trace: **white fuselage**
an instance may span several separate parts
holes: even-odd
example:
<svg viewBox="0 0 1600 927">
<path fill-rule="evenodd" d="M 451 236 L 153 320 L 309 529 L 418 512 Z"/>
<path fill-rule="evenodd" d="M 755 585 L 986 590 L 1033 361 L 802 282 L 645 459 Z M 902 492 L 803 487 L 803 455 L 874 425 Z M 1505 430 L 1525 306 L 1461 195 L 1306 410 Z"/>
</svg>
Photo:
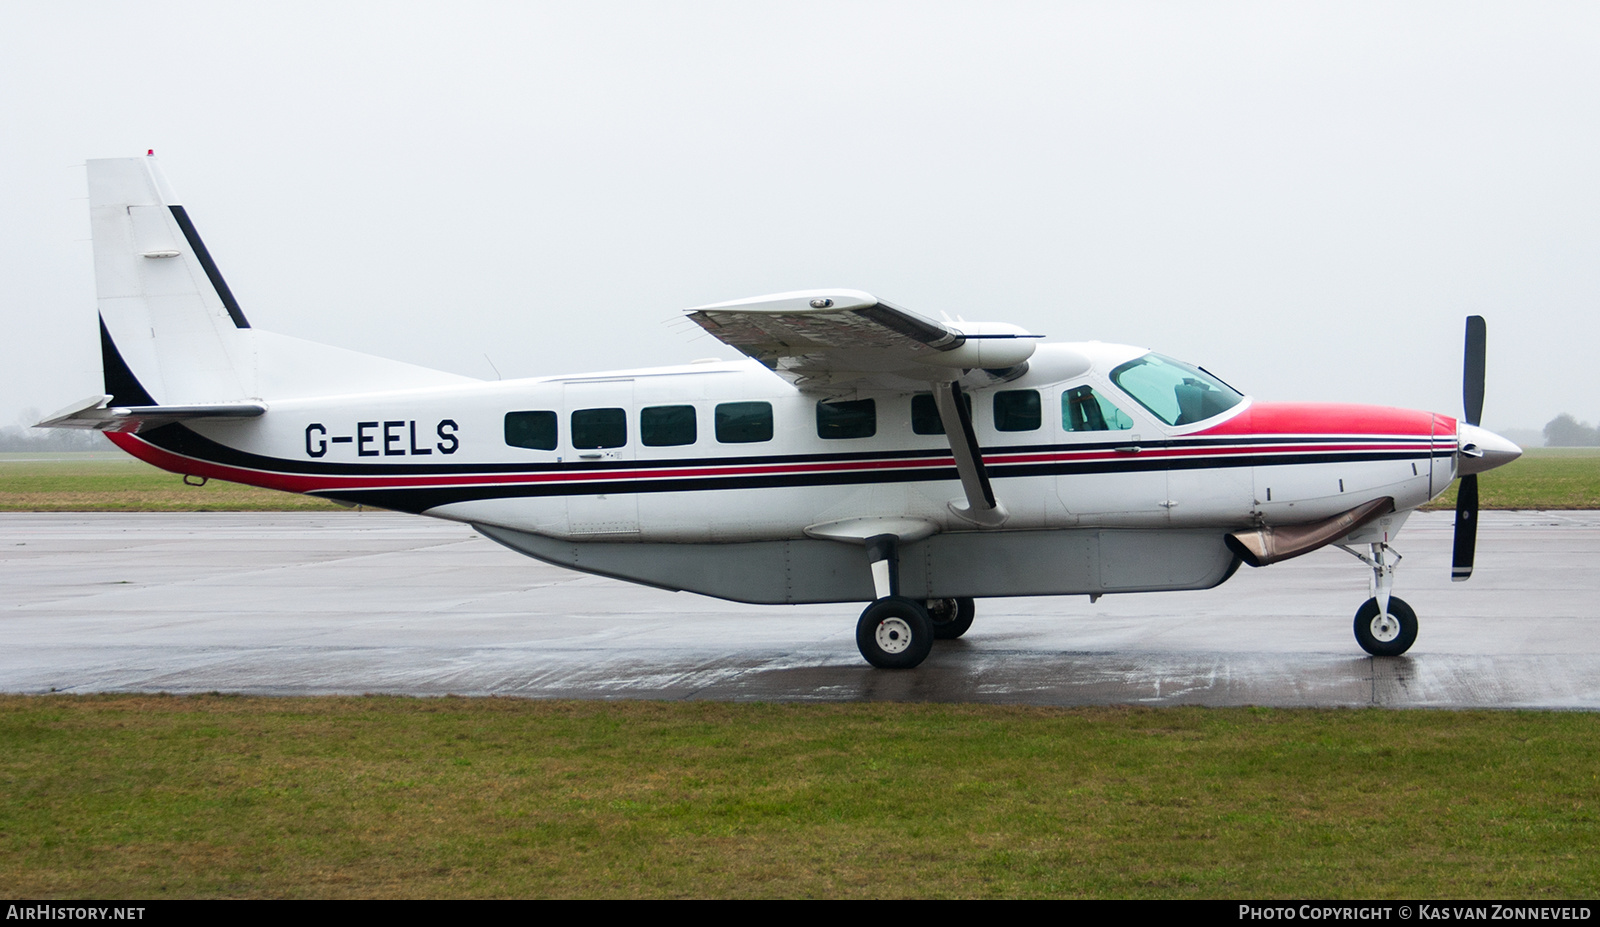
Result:
<svg viewBox="0 0 1600 927">
<path fill-rule="evenodd" d="M 819 436 L 817 401 L 751 360 L 278 401 L 261 420 L 191 426 L 218 442 L 297 473 L 290 489 L 569 540 L 720 542 L 796 538 L 835 520 L 880 517 L 922 519 L 939 532 L 973 530 L 949 504 L 961 497 L 943 433 L 915 434 L 909 394 L 876 396 L 871 436 L 832 438 Z M 1094 343 L 1041 346 L 1022 378 L 971 394 L 973 423 L 1010 531 L 1084 527 L 1240 527 L 1315 521 L 1378 495 L 1393 496 L 1400 511 L 1425 503 L 1450 483 L 1455 457 L 1427 446 L 1364 461 L 1317 449 L 1291 457 L 1233 434 L 1212 440 L 1204 435 L 1252 408 L 1249 400 L 1213 419 L 1177 428 L 1160 422 L 1106 379 L 1111 367 L 1144 353 L 1135 347 Z M 1066 427 L 1062 395 L 1085 384 L 1115 404 L 1131 424 L 1116 430 L 1072 431 Z M 720 406 L 766 402 L 771 408 L 771 436 L 764 440 L 720 441 L 716 424 Z M 642 444 L 641 409 L 692 406 L 694 440 L 665 446 Z M 623 439 L 614 447 L 575 446 L 574 415 L 620 409 Z M 997 419 L 995 393 L 1038 391 L 1038 427 L 1003 430 Z M 514 446 L 507 441 L 507 415 L 544 412 L 555 426 L 549 448 Z M 1195 452 L 1220 465 L 1192 467 Z M 226 478 L 275 485 L 274 479 L 250 479 L 237 473 Z"/>
</svg>

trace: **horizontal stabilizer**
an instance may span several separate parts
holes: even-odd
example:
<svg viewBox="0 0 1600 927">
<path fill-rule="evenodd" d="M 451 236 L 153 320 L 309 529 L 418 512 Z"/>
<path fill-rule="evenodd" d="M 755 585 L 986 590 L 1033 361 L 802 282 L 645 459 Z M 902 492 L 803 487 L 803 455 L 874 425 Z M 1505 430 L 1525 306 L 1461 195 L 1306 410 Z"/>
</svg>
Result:
<svg viewBox="0 0 1600 927">
<path fill-rule="evenodd" d="M 266 406 L 259 403 L 234 403 L 175 405 L 111 406 L 112 396 L 103 395 L 90 398 L 75 404 L 38 423 L 35 427 L 90 429 L 122 433 L 135 433 L 175 422 L 199 419 L 222 420 L 238 420 L 258 417 L 266 412 Z"/>
</svg>

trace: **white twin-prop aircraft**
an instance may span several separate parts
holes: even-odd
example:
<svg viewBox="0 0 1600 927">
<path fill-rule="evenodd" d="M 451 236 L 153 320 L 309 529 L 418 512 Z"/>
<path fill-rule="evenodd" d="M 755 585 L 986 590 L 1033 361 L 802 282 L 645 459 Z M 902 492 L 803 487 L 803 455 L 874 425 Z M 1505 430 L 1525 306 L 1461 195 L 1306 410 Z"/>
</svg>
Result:
<svg viewBox="0 0 1600 927">
<path fill-rule="evenodd" d="M 1404 654 L 1418 633 L 1414 611 L 1391 593 L 1397 556 L 1389 545 L 1409 514 L 1459 478 L 1453 578 L 1471 575 L 1477 516 L 1476 475 L 1520 456 L 1516 445 L 1477 426 L 1483 401 L 1485 326 L 1478 316 L 1467 320 L 1464 418 L 1382 407 L 1256 402 L 1202 369 L 1140 348 L 1100 343 L 1046 344 L 1012 324 L 933 321 L 855 290 L 779 294 L 690 309 L 689 318 L 751 359 L 492 383 L 254 330 L 151 157 L 88 162 L 105 392 L 51 416 L 41 426 L 99 429 L 129 454 L 186 477 L 214 478 L 460 521 L 509 548 L 554 565 L 654 586 L 758 604 L 870 601 L 856 628 L 860 653 L 877 668 L 917 667 L 937 640 L 960 637 L 972 624 L 975 598 L 1200 589 L 1222 584 L 1243 563 L 1260 567 L 1334 544 L 1370 567 L 1370 597 L 1355 614 L 1356 640 L 1371 655 Z"/>
</svg>

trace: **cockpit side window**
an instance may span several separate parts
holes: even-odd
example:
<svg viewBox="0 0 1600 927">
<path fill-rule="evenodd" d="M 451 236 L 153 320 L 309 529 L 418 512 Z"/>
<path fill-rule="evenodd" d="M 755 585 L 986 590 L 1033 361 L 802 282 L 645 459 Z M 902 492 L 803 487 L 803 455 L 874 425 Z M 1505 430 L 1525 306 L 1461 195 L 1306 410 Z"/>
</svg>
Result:
<svg viewBox="0 0 1600 927">
<path fill-rule="evenodd" d="M 1128 415 L 1089 386 L 1085 385 L 1066 390 L 1062 396 L 1062 421 L 1063 429 L 1070 432 L 1125 430 L 1133 427 L 1133 421 Z"/>
<path fill-rule="evenodd" d="M 1196 368 L 1173 359 L 1151 353 L 1116 367 L 1111 374 L 1112 381 L 1132 398 L 1168 425 L 1180 426 L 1197 423 L 1223 413 L 1243 400 L 1243 396 L 1214 377 Z"/>
</svg>

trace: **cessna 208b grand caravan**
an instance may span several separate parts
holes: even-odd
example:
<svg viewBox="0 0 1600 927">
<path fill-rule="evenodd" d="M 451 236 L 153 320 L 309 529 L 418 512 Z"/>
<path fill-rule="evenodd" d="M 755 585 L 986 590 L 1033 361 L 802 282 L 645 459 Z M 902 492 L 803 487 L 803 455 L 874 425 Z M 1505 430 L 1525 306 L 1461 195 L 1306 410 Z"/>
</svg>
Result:
<svg viewBox="0 0 1600 927">
<path fill-rule="evenodd" d="M 463 522 L 512 550 L 574 570 L 754 604 L 870 602 L 856 626 L 859 650 L 874 667 L 916 667 L 937 640 L 966 632 L 978 598 L 1202 589 L 1225 582 L 1242 563 L 1258 567 L 1338 544 L 1370 569 L 1370 597 L 1355 615 L 1356 640 L 1373 655 L 1403 654 L 1417 635 L 1416 614 L 1391 592 L 1397 556 L 1390 545 L 1408 515 L 1460 477 L 1453 578 L 1471 574 L 1477 513 L 1476 474 L 1516 459 L 1518 447 L 1478 426 L 1483 398 L 1485 326 L 1468 319 L 1464 418 L 1372 406 L 1261 403 L 1201 369 L 1136 347 L 1097 343 L 1047 344 L 1013 324 L 935 321 L 854 290 L 787 293 L 689 309 L 688 318 L 750 359 L 491 383 L 254 330 L 151 157 L 88 162 L 105 391 L 40 423 L 45 426 L 99 429 L 129 454 L 186 477 L 215 478 Z"/>
</svg>

